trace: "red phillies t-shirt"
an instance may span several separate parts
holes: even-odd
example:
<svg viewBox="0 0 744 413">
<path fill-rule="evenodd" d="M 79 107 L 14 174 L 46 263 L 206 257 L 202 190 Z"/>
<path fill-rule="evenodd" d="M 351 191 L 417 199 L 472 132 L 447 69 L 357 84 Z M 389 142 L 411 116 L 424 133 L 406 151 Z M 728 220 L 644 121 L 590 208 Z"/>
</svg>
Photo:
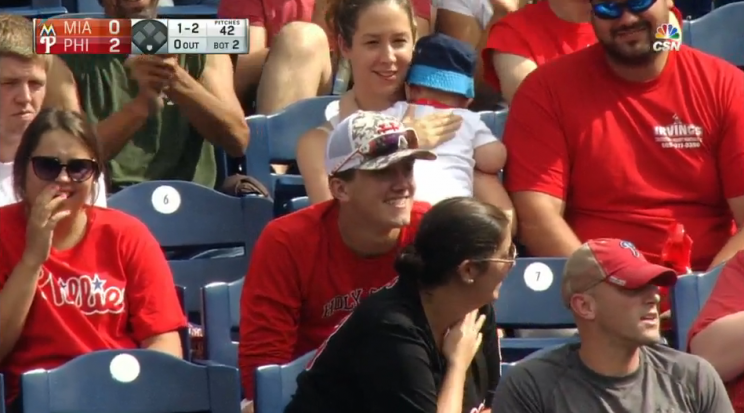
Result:
<svg viewBox="0 0 744 413">
<path fill-rule="evenodd" d="M 288 23 L 296 21 L 311 22 L 315 0 L 294 0 L 290 1 L 282 0 L 221 0 L 218 9 L 218 17 L 234 19 L 241 18 L 248 18 L 250 26 L 263 27 L 267 30 L 267 42 L 270 46 L 273 39 L 280 30 Z M 412 0 L 413 5 L 416 16 L 429 20 L 431 12 L 431 0 Z"/>
<path fill-rule="evenodd" d="M 728 315 L 744 312 L 744 251 L 740 251 L 726 263 L 710 296 L 704 305 L 689 332 L 688 342 L 712 323 Z M 736 413 L 744 413 L 744 371 L 735 379 L 725 384 Z"/>
<path fill-rule="evenodd" d="M 138 348 L 143 340 L 164 333 L 173 331 L 186 326 L 186 320 L 176 294 L 171 272 L 158 244 L 145 226 L 138 220 L 122 212 L 107 208 L 87 207 L 88 227 L 83 239 L 73 249 L 62 251 L 52 250 L 39 276 L 37 290 L 20 336 L 11 353 L 6 356 L 0 366 L 6 385 L 6 401 L 17 397 L 20 374 L 39 368 L 48 369 L 57 367 L 81 355 L 98 350 Z M 26 221 L 25 204 L 17 203 L 0 208 L 0 290 L 4 286 L 15 266 L 19 263 L 25 247 Z"/>
<path fill-rule="evenodd" d="M 319 347 L 341 321 L 368 295 L 382 288 L 392 285 L 397 278 L 393 265 L 398 252 L 413 241 L 420 220 L 429 204 L 414 202 L 410 224 L 402 229 L 396 248 L 383 255 L 370 258 L 360 257 L 347 247 L 341 237 L 338 227 L 339 207 L 337 201 L 328 201 L 304 209 L 273 221 L 265 228 L 254 247 L 241 298 L 239 364 L 245 396 L 251 400 L 254 392 L 253 377 L 255 368 L 269 364 L 284 364 Z"/>
<path fill-rule="evenodd" d="M 517 55 L 535 62 L 538 66 L 556 58 L 584 48 L 597 42 L 596 36 L 590 23 L 574 23 L 566 21 L 557 17 L 546 0 L 535 4 L 529 4 L 518 11 L 508 14 L 493 25 L 489 33 L 486 45 L 482 52 L 485 80 L 498 91 L 501 87 L 493 65 L 491 56 L 493 52 Z"/>
<path fill-rule="evenodd" d="M 671 222 L 681 222 L 692 240 L 692 270 L 705 269 L 734 232 L 733 217 L 726 199 L 744 195 L 744 77 L 738 69 L 722 60 L 684 46 L 677 52 L 671 52 L 662 74 L 654 80 L 644 83 L 626 82 L 611 71 L 601 45 L 596 45 L 545 64 L 528 76 L 517 91 L 511 106 L 503 139 L 509 153 L 506 169 L 506 187 L 510 192 L 533 191 L 547 193 L 566 202 L 565 219 L 581 240 L 608 237 L 632 241 L 650 261 L 657 262 Z"/>
</svg>

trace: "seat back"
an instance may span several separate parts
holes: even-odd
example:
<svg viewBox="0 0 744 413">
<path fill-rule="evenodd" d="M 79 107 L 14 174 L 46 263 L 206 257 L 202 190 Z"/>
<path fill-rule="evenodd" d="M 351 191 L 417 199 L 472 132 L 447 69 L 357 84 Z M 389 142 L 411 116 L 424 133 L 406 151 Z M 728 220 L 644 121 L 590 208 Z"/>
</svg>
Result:
<svg viewBox="0 0 744 413">
<path fill-rule="evenodd" d="M 683 351 L 687 351 L 687 339 L 689 331 L 703 306 L 709 297 L 716 283 L 724 264 L 721 264 L 708 272 L 691 274 L 680 276 L 672 291 L 671 295 L 672 323 L 676 342 L 675 344 L 677 349 Z"/>
<path fill-rule="evenodd" d="M 139 184 L 126 188 L 108 199 L 109 207 L 122 210 L 138 218 L 149 228 L 164 250 L 197 251 L 201 250 L 237 248 L 239 253 L 222 258 L 183 260 L 173 259 L 169 261 L 176 284 L 186 287 L 186 307 L 189 313 L 198 313 L 200 306 L 200 288 L 212 282 L 230 282 L 243 277 L 247 271 L 247 264 L 254 244 L 264 227 L 273 217 L 273 204 L 270 200 L 259 197 L 232 197 L 194 183 L 182 181 L 154 181 Z"/>
<path fill-rule="evenodd" d="M 287 163 L 296 160 L 296 149 L 299 138 L 308 131 L 323 124 L 326 120 L 325 108 L 332 102 L 337 100 L 339 96 L 319 96 L 294 103 L 280 112 L 268 116 L 262 115 L 255 115 L 247 118 L 251 134 L 251 142 L 246 153 L 243 169 L 245 173 L 258 179 L 274 194 L 274 184 L 271 174 L 270 163 Z"/>
<path fill-rule="evenodd" d="M 191 343 L 189 331 L 188 327 L 179 330 L 179 336 L 181 340 L 183 358 L 187 360 L 191 360 Z M 177 296 L 182 309 L 184 313 L 184 315 L 189 316 L 185 306 L 185 287 L 176 285 L 175 287 Z"/>
<path fill-rule="evenodd" d="M 310 206 L 310 202 L 307 196 L 292 198 L 282 206 L 282 214 L 287 214 L 295 212 L 303 208 Z"/>
<path fill-rule="evenodd" d="M 487 111 L 479 112 L 480 117 L 483 122 L 487 125 L 495 137 L 497 137 L 500 141 L 503 137 L 506 120 L 508 113 L 508 109 L 504 109 L 496 112 L 492 111 Z"/>
<path fill-rule="evenodd" d="M 562 303 L 560 279 L 566 262 L 566 258 L 533 258 L 518 258 L 516 263 L 505 279 L 501 287 L 498 299 L 495 303 L 498 325 L 503 328 L 570 328 L 575 326 L 572 314 Z"/>
<path fill-rule="evenodd" d="M 106 18 L 103 12 L 88 12 L 70 13 L 58 15 L 51 17 L 53 19 L 102 19 Z M 98 0 L 92 0 L 97 3 Z"/>
<path fill-rule="evenodd" d="M 744 2 L 735 2 L 720 7 L 703 16 L 691 21 L 686 21 L 683 25 L 683 42 L 697 49 L 725 60 L 737 66 L 744 68 L 744 26 Z"/>
<path fill-rule="evenodd" d="M 285 408 L 290 401 L 297 388 L 297 376 L 306 369 L 307 364 L 311 361 L 316 351 L 313 351 L 289 363 L 282 365 L 269 365 L 258 368 L 256 372 L 256 380 L 255 405 L 257 413 L 283 413 Z"/>
<path fill-rule="evenodd" d="M 78 357 L 57 368 L 49 370 L 40 369 L 25 373 L 21 377 L 21 396 L 24 411 L 36 413 L 129 413 L 160 412 L 179 413 L 184 412 L 240 413 L 240 390 L 238 369 L 226 366 L 200 366 L 161 352 L 141 350 L 113 350 L 92 352 Z"/>
<path fill-rule="evenodd" d="M 204 351 L 206 359 L 218 363 L 230 366 L 237 367 L 238 340 L 234 333 L 239 329 L 240 315 L 240 301 L 244 280 L 240 279 L 231 283 L 212 283 L 202 289 L 202 323 L 204 331 Z"/>
<path fill-rule="evenodd" d="M 0 14 L 10 14 L 23 16 L 31 19 L 36 18 L 44 19 L 59 15 L 67 14 L 67 9 L 61 6 L 51 7 L 42 7 L 33 5 L 28 7 L 22 7 L 0 8 Z"/>
</svg>

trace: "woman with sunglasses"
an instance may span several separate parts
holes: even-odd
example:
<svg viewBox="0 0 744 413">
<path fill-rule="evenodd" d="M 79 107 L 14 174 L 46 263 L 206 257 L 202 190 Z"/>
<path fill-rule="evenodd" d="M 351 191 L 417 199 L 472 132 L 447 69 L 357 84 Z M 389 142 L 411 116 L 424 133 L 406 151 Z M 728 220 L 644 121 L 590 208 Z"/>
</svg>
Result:
<svg viewBox="0 0 744 413">
<path fill-rule="evenodd" d="M 484 412 L 500 379 L 500 354 L 494 314 L 491 304 L 498 296 L 499 287 L 516 259 L 508 228 L 509 220 L 503 212 L 492 206 L 470 198 L 450 198 L 439 203 L 424 215 L 414 242 L 399 255 L 395 264 L 400 279 L 394 286 L 376 293 L 363 301 L 319 349 L 305 371 L 297 378 L 298 390 L 284 413 L 344 413 L 348 412 L 369 413 L 459 413 Z"/>
<path fill-rule="evenodd" d="M 19 376 L 29 370 L 55 368 L 85 353 L 105 349 L 148 348 L 181 357 L 181 344 L 177 330 L 185 326 L 186 321 L 177 297 L 169 268 L 155 239 L 141 222 L 119 211 L 87 205 L 99 189 L 96 182 L 102 172 L 102 159 L 96 136 L 88 123 L 77 113 L 52 109 L 41 112 L 26 130 L 19 145 L 14 162 L 14 180 L 16 193 L 21 202 L 0 208 L 0 368 L 6 383 L 6 401 L 11 402 L 17 397 Z"/>
</svg>

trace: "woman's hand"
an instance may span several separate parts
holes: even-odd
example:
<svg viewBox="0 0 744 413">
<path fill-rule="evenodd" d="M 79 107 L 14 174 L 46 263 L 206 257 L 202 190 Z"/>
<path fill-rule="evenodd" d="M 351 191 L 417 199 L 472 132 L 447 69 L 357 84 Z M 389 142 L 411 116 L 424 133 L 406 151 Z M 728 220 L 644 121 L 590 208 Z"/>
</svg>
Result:
<svg viewBox="0 0 744 413">
<path fill-rule="evenodd" d="M 450 111 L 446 112 L 442 111 L 427 115 L 419 119 L 414 118 L 416 105 L 410 104 L 402 120 L 405 126 L 412 128 L 416 132 L 418 148 L 431 149 L 453 138 L 460 127 L 463 121 L 461 117 Z"/>
<path fill-rule="evenodd" d="M 58 193 L 59 188 L 55 185 L 49 185 L 38 195 L 31 208 L 28 218 L 26 234 L 26 245 L 24 253 L 22 257 L 22 261 L 31 266 L 36 267 L 40 266 L 48 259 L 52 244 L 53 232 L 57 224 L 63 219 L 67 217 L 72 213 L 68 210 L 58 210 L 63 201 L 67 198 L 67 195 Z"/>
<path fill-rule="evenodd" d="M 446 334 L 443 341 L 442 351 L 449 364 L 458 368 L 467 369 L 471 363 L 482 341 L 482 336 L 481 329 L 486 319 L 485 315 L 479 314 L 478 310 L 474 310 L 466 315 L 461 321 L 452 327 Z"/>
</svg>

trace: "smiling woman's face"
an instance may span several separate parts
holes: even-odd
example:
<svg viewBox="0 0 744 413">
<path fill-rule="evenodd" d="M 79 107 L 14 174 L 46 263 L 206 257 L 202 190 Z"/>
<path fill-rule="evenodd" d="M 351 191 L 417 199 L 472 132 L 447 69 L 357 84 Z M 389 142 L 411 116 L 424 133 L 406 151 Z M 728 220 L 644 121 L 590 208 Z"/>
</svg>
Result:
<svg viewBox="0 0 744 413">
<path fill-rule="evenodd" d="M 414 43 L 413 35 L 409 13 L 394 2 L 383 2 L 370 5 L 360 13 L 350 47 L 342 46 L 343 55 L 351 62 L 354 83 L 363 87 L 366 92 L 390 95 L 400 90 L 406 76 L 412 56 Z"/>
</svg>

